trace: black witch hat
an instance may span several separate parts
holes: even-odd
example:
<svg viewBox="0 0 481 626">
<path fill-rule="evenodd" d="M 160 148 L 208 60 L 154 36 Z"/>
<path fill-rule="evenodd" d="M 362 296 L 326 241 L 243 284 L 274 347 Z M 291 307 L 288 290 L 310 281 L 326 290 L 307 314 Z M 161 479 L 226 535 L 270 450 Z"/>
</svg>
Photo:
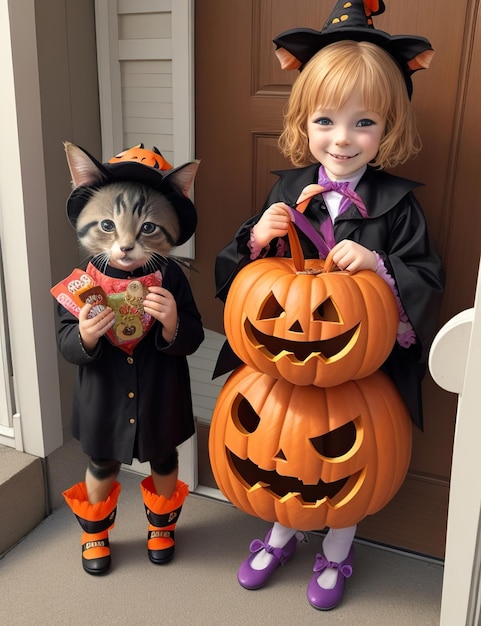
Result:
<svg viewBox="0 0 481 626">
<path fill-rule="evenodd" d="M 321 31 L 305 28 L 291 29 L 280 34 L 273 40 L 277 47 L 276 52 L 281 64 L 282 69 L 301 69 L 320 50 L 330 44 L 344 40 L 365 41 L 370 42 L 382 48 L 392 56 L 399 66 L 406 83 L 409 97 L 413 94 L 411 76 L 415 71 L 429 67 L 434 52 L 429 41 L 422 36 L 393 35 L 374 28 L 372 16 L 379 15 L 386 11 L 383 0 L 338 0 L 335 7 Z"/>
</svg>

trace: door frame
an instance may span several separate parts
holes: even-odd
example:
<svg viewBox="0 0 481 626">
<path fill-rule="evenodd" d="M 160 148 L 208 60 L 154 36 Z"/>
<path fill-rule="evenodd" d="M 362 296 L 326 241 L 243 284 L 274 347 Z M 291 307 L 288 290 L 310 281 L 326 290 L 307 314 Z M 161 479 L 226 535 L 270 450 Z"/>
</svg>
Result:
<svg viewBox="0 0 481 626">
<path fill-rule="evenodd" d="M 481 482 L 471 477 L 481 476 L 481 456 L 479 452 L 479 443 L 481 439 L 481 422 L 479 418 L 479 381 L 481 370 L 481 263 L 480 265 L 475 303 L 470 316 L 472 320 L 471 331 L 466 353 L 466 367 L 464 379 L 459 388 L 459 399 L 454 442 L 448 518 L 441 616 L 441 626 L 450 626 L 455 623 L 475 626 L 479 624 L 481 605 L 480 587 L 481 579 Z M 439 332 L 436 339 L 446 337 L 445 333 L 450 327 L 449 321 Z M 463 347 L 458 345 L 451 345 L 459 354 Z M 435 356 L 435 344 L 431 356 Z"/>
</svg>

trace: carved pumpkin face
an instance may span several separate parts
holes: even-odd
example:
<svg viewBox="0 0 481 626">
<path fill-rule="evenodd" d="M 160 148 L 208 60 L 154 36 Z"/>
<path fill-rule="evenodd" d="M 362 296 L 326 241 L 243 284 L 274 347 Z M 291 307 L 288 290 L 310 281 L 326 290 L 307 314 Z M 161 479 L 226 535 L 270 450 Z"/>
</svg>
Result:
<svg viewBox="0 0 481 626">
<path fill-rule="evenodd" d="M 277 521 L 287 527 L 303 530 L 321 529 L 325 526 L 340 528 L 356 524 L 367 515 L 377 512 L 392 498 L 403 482 L 409 465 L 411 450 L 411 420 L 392 382 L 381 371 L 359 381 L 350 381 L 328 389 L 311 386 L 297 386 L 242 366 L 231 375 L 222 389 L 215 408 L 210 431 L 209 448 L 213 472 L 220 490 L 236 506 L 245 512 L 271 522 Z"/>
<path fill-rule="evenodd" d="M 275 378 L 283 378 L 296 385 L 312 385 L 327 387 L 368 376 L 380 367 L 390 353 L 395 340 L 399 319 L 395 299 L 387 283 L 372 271 L 364 270 L 352 275 L 341 271 L 323 272 L 323 260 L 306 260 L 304 272 L 297 272 L 290 258 L 265 258 L 249 264 L 240 271 L 231 285 L 225 306 L 224 319 L 225 332 L 233 350 L 244 363 Z"/>
<path fill-rule="evenodd" d="M 144 149 L 144 144 L 143 143 L 126 150 L 111 158 L 108 162 L 113 164 L 124 161 L 136 161 L 145 165 L 161 170 L 168 170 L 172 169 L 172 165 L 164 158 L 157 148 L 154 147 L 152 151 L 150 150 Z"/>
</svg>

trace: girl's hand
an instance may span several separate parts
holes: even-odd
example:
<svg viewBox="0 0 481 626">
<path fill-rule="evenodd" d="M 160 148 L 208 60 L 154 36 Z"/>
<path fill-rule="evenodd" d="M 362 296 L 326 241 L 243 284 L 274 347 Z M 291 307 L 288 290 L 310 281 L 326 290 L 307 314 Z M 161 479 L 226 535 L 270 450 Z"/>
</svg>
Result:
<svg viewBox="0 0 481 626">
<path fill-rule="evenodd" d="M 162 335 L 167 342 L 171 343 L 174 338 L 178 319 L 177 306 L 173 295 L 165 288 L 157 286 L 151 286 L 147 295 L 143 303 L 144 310 L 163 325 Z"/>
<path fill-rule="evenodd" d="M 351 273 L 355 273 L 361 270 L 369 270 L 376 271 L 377 267 L 377 260 L 376 255 L 372 251 L 358 243 L 347 239 L 340 242 L 333 247 L 328 256 L 340 270 L 345 270 Z"/>
<path fill-rule="evenodd" d="M 275 238 L 284 236 L 287 234 L 289 222 L 291 221 L 290 212 L 290 208 L 284 203 L 280 202 L 271 205 L 263 214 L 258 223 L 254 226 L 252 230 L 256 244 L 261 248 L 265 247 Z"/>
<path fill-rule="evenodd" d="M 94 304 L 85 304 L 81 309 L 79 315 L 79 331 L 83 346 L 87 352 L 93 352 L 98 342 L 99 338 L 103 336 L 115 323 L 115 312 L 108 306 L 102 311 L 90 319 L 88 316 Z"/>
</svg>

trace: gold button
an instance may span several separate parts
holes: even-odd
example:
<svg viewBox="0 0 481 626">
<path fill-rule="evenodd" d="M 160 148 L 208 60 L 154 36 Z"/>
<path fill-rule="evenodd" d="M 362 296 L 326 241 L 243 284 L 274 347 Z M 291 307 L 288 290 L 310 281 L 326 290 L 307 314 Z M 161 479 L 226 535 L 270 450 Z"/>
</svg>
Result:
<svg viewBox="0 0 481 626">
<path fill-rule="evenodd" d="M 127 359 L 128 364 L 133 364 L 134 362 L 134 361 L 133 357 L 129 356 Z"/>
<path fill-rule="evenodd" d="M 128 421 L 130 421 L 130 424 L 134 424 L 135 423 L 135 419 L 132 418 Z"/>
<path fill-rule="evenodd" d="M 130 399 L 134 398 L 135 395 L 134 392 L 130 392 L 129 391 L 128 396 Z"/>
</svg>

